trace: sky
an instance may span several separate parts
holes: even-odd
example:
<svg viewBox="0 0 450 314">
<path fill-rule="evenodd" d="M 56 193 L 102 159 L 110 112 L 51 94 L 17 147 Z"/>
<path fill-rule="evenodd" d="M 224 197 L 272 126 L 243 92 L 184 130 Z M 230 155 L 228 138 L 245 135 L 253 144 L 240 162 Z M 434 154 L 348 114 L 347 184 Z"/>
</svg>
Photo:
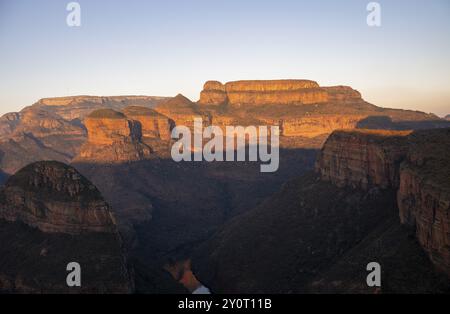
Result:
<svg viewBox="0 0 450 314">
<path fill-rule="evenodd" d="M 321 85 L 349 85 L 361 92 L 367 101 L 383 107 L 411 109 L 444 115 L 450 112 L 450 0 L 392 0 L 378 1 L 381 9 L 381 26 L 371 28 L 367 23 L 367 0 L 317 0 L 313 1 L 287 0 L 79 0 L 81 11 L 81 27 L 69 27 L 66 21 L 68 0 L 0 0 L 0 114 L 19 110 L 45 97 L 80 95 L 138 95 L 171 96 L 181 93 L 196 102 L 205 80 L 227 81 L 249 79 L 275 79 L 294 78 L 315 80 Z"/>
</svg>

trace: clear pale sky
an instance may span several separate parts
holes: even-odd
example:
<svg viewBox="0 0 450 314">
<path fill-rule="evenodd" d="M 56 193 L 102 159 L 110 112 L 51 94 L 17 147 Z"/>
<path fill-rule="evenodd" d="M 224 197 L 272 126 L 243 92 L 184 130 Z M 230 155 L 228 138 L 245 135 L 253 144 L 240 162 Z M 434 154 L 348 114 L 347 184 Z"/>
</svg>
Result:
<svg viewBox="0 0 450 314">
<path fill-rule="evenodd" d="M 414 109 L 441 115 L 450 113 L 450 0 L 392 0 L 378 1 L 381 5 L 381 27 L 369 27 L 366 22 L 368 0 L 307 0 L 163 0 L 155 1 L 133 0 L 81 0 L 81 27 L 69 28 L 66 23 L 68 0 L 0 0 L 0 114 L 18 110 L 44 97 L 75 95 L 118 95 L 133 94 L 172 96 L 181 93 L 196 101 L 204 81 L 212 79 L 223 81 L 251 79 L 300 78 L 316 80 L 322 85 L 349 85 L 361 91 L 366 100 L 380 106 Z"/>
</svg>

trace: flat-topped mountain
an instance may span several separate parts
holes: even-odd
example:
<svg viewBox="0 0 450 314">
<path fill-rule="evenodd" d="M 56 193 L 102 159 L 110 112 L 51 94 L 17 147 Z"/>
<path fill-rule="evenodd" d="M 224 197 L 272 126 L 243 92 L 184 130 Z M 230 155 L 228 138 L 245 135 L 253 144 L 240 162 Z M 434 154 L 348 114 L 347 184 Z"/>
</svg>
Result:
<svg viewBox="0 0 450 314">
<path fill-rule="evenodd" d="M 133 290 L 133 280 L 130 275 L 123 249 L 121 237 L 118 233 L 116 223 L 110 208 L 95 186 L 73 168 L 58 162 L 38 162 L 28 166 L 9 178 L 0 192 L 0 238 L 2 244 L 0 248 L 0 291 L 20 293 L 127 293 Z M 77 262 L 82 268 L 82 287 L 69 288 L 66 283 L 66 265 L 71 262 Z"/>
</svg>

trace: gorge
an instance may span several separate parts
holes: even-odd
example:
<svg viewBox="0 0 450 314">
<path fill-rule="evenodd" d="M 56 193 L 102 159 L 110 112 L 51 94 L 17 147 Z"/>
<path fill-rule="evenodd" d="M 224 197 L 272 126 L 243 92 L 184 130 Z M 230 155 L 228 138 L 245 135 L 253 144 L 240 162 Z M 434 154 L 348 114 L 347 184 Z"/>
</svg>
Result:
<svg viewBox="0 0 450 314">
<path fill-rule="evenodd" d="M 181 95 L 173 97 L 130 96 L 110 97 L 81 96 L 43 99 L 17 113 L 7 114 L 0 118 L 0 183 L 2 187 L 0 209 L 4 253 L 0 267 L 1 289 L 33 292 L 63 289 L 55 278 L 49 286 L 22 282 L 32 256 L 20 248 L 26 240 L 32 253 L 43 248 L 65 258 L 71 255 L 61 247 L 71 236 L 79 241 L 80 250 L 97 251 L 120 270 L 109 273 L 102 279 L 115 284 L 101 291 L 149 293 L 190 293 L 202 282 L 214 293 L 373 293 L 361 278 L 368 259 L 380 261 L 387 277 L 382 292 L 448 292 L 449 247 L 448 146 L 450 122 L 431 114 L 414 111 L 382 108 L 366 102 L 358 91 L 346 86 L 323 87 L 311 80 L 272 80 L 268 81 L 206 82 L 197 103 Z M 201 131 L 211 126 L 263 126 L 279 128 L 279 170 L 272 173 L 260 173 L 259 164 L 248 162 L 173 162 L 170 152 L 175 140 L 170 136 L 176 126 L 187 126 L 193 131 L 195 119 L 202 119 Z M 17 250 L 26 262 L 16 267 L 16 259 L 10 252 Z M 6 240 L 13 233 L 24 236 L 17 243 Z M 94 255 L 88 263 L 103 265 Z M 94 286 L 99 274 L 92 272 Z"/>
</svg>

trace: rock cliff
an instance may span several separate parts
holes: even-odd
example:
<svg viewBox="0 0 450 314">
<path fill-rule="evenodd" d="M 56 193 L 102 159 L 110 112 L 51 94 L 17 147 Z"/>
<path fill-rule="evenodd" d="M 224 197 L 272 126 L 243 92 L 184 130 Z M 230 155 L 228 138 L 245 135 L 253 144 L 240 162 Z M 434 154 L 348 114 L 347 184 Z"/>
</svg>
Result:
<svg viewBox="0 0 450 314">
<path fill-rule="evenodd" d="M 398 204 L 402 223 L 415 227 L 418 240 L 438 268 L 450 275 L 450 153 L 450 129 L 417 132 L 411 135 L 408 153 L 400 168 L 400 184 L 397 196 Z"/>
<path fill-rule="evenodd" d="M 56 233 L 77 234 L 85 232 L 99 232 L 110 233 L 115 232 L 115 222 L 108 205 L 103 199 L 98 189 L 74 169 L 57 162 L 38 162 L 25 167 L 9 178 L 0 194 L 0 217 L 9 221 L 21 221 L 46 233 Z"/>
<path fill-rule="evenodd" d="M 336 131 L 328 139 L 319 155 L 316 165 L 316 170 L 323 180 L 331 182 L 340 187 L 351 186 L 367 190 L 374 187 L 383 188 L 389 188 L 397 191 L 397 203 L 401 222 L 414 228 L 419 242 L 434 264 L 441 270 L 450 275 L 450 187 L 449 182 L 450 174 L 449 170 L 450 158 L 450 129 L 440 129 L 413 132 L 356 130 L 348 131 Z"/>
<path fill-rule="evenodd" d="M 109 206 L 104 200 L 97 188 L 73 168 L 58 162 L 37 162 L 26 167 L 9 178 L 5 186 L 0 192 L 0 277 L 0 292 L 13 293 L 131 293 L 135 287 L 123 248 L 122 240 Z M 81 287 L 68 287 L 66 283 L 67 265 L 70 261 L 78 263 L 81 268 Z"/>
<path fill-rule="evenodd" d="M 347 186 L 351 186 L 366 189 L 371 186 L 378 186 L 384 188 L 392 187 L 395 188 L 399 186 L 399 166 L 405 155 L 407 150 L 407 135 L 411 133 L 408 131 L 394 131 L 362 130 L 335 131 L 328 139 L 319 155 L 316 165 L 316 171 L 320 173 L 323 180 L 330 181 L 340 187 Z"/>
<path fill-rule="evenodd" d="M 109 109 L 103 109 L 92 112 L 85 120 L 85 124 L 88 131 L 88 139 L 81 149 L 79 154 L 74 161 L 79 162 L 87 161 L 92 162 L 104 162 L 108 163 L 121 162 L 127 162 L 141 160 L 151 155 L 151 148 L 142 142 L 142 126 L 138 121 L 130 120 L 122 113 Z"/>
<path fill-rule="evenodd" d="M 224 85 L 216 81 L 211 81 L 206 83 L 200 97 L 199 103 L 206 105 L 221 105 L 228 104 L 232 106 L 251 105 L 270 105 L 307 104 L 322 103 L 328 101 L 328 96 L 327 92 L 320 88 L 316 82 L 307 80 L 271 80 L 269 81 L 243 81 L 229 82 Z"/>
<path fill-rule="evenodd" d="M 155 138 L 167 141 L 171 139 L 171 128 L 173 123 L 168 117 L 163 115 L 159 113 L 154 110 L 148 108 L 136 106 L 131 106 L 125 108 L 123 112 L 127 117 L 135 121 L 137 121 L 141 124 L 142 132 L 142 136 L 145 138 Z"/>
</svg>

